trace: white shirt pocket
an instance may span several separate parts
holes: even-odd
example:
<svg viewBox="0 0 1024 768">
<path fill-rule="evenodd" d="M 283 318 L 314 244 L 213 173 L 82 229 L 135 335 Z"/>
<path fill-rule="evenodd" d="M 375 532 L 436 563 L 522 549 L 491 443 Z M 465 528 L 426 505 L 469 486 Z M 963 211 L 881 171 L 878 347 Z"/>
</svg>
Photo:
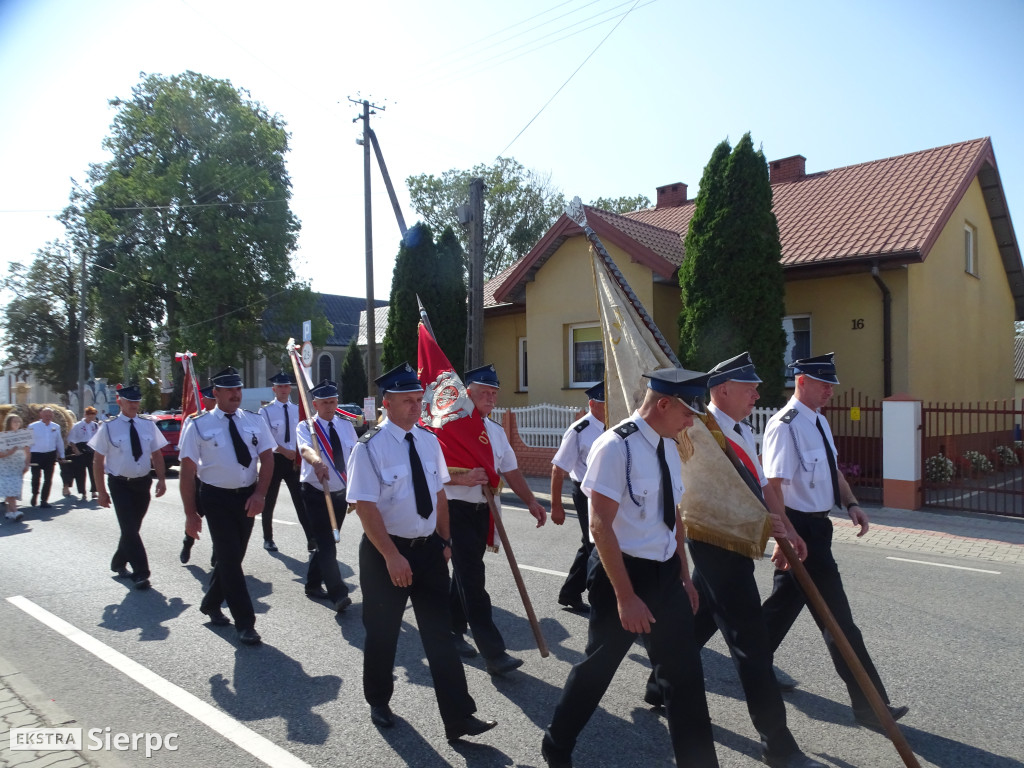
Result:
<svg viewBox="0 0 1024 768">
<path fill-rule="evenodd" d="M 638 512 L 641 519 L 645 519 L 651 514 L 661 515 L 659 501 L 661 482 L 660 475 L 651 476 L 647 475 L 638 476 L 634 474 L 631 481 L 633 499 L 639 505 Z"/>
<path fill-rule="evenodd" d="M 385 487 L 382 492 L 382 497 L 387 500 L 397 502 L 409 496 L 411 492 L 411 479 L 408 465 L 400 464 L 382 468 L 381 475 Z"/>
</svg>

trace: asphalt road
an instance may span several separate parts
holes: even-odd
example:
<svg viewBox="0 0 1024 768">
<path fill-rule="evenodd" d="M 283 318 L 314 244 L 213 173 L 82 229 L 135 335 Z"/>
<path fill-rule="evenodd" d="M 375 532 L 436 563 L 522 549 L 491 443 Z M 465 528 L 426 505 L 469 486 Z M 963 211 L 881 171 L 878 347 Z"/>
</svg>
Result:
<svg viewBox="0 0 1024 768">
<path fill-rule="evenodd" d="M 263 646 L 241 647 L 232 628 L 213 628 L 197 610 L 209 564 L 209 540 L 197 542 L 189 565 L 178 564 L 184 519 L 174 477 L 164 499 L 154 500 L 143 529 L 153 573 L 153 589 L 138 593 L 112 577 L 108 564 L 118 536 L 113 511 L 60 500 L 52 510 L 27 510 L 25 523 L 0 525 L 0 656 L 79 726 L 99 734 L 178 734 L 170 751 L 93 750 L 86 754 L 97 764 L 116 766 L 411 766 L 542 766 L 538 743 L 572 664 L 582 658 L 587 620 L 561 610 L 554 599 L 579 537 L 576 522 L 536 529 L 523 509 L 507 503 L 505 521 L 552 655 L 543 660 L 537 651 L 503 553 L 487 556 L 488 582 L 499 627 L 524 666 L 504 679 L 490 679 L 478 658 L 465 663 L 470 689 L 482 716 L 499 720 L 498 729 L 454 746 L 445 742 L 411 609 L 407 615 L 396 666 L 395 729 L 380 732 L 370 723 L 361 688 L 363 633 L 355 554 L 361 528 L 354 514 L 344 523 L 339 558 L 355 604 L 341 616 L 302 594 L 307 553 L 286 493 L 276 513 L 278 554 L 262 550 L 258 522 L 245 564 Z M 835 544 L 854 612 L 894 703 L 911 705 L 901 725 L 922 766 L 973 768 L 1024 766 L 1023 566 L 954 556 L 920 555 L 863 544 Z M 801 682 L 798 690 L 786 696 L 791 727 L 802 749 L 835 768 L 890 768 L 904 764 L 886 737 L 855 727 L 845 690 L 806 611 L 778 653 L 777 663 Z M 665 721 L 640 700 L 649 665 L 639 642 L 621 668 L 574 754 L 577 766 L 673 765 Z M 758 765 L 759 744 L 723 643 L 716 636 L 704 652 L 706 682 L 721 766 L 740 768 Z M 763 595 L 770 589 L 771 567 L 765 560 L 756 569 Z"/>
</svg>

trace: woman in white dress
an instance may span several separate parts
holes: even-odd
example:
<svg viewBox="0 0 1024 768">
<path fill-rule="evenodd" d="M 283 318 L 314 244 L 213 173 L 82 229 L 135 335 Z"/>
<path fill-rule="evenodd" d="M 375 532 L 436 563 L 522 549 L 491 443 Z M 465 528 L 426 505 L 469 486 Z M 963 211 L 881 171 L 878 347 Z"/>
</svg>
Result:
<svg viewBox="0 0 1024 768">
<path fill-rule="evenodd" d="M 20 499 L 24 476 L 29 469 L 30 459 L 29 446 L 23 446 L 0 451 L 0 496 L 4 497 L 6 502 L 6 519 L 19 521 L 23 516 L 22 512 L 18 510 L 17 503 Z M 15 431 L 22 428 L 22 419 L 18 414 L 13 412 L 8 414 L 3 423 L 3 432 Z"/>
</svg>

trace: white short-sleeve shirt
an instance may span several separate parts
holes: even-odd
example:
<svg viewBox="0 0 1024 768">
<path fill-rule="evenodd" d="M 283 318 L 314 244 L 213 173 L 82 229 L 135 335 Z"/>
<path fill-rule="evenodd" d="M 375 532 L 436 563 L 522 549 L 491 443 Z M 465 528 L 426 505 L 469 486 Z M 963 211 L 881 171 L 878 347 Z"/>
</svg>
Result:
<svg viewBox="0 0 1024 768">
<path fill-rule="evenodd" d="M 187 428 L 183 429 L 179 441 L 179 458 L 192 460 L 197 466 L 199 479 L 204 483 L 227 489 L 235 489 L 247 487 L 256 483 L 259 470 L 259 454 L 275 448 L 276 444 L 265 419 L 254 413 L 240 409 L 235 411 L 236 427 L 252 458 L 247 468 L 238 462 L 230 435 L 228 417 L 217 407 L 211 411 L 193 418 Z"/>
<path fill-rule="evenodd" d="M 346 466 L 357 441 L 357 437 L 353 425 L 348 420 L 336 417 L 329 421 L 325 421 L 317 415 L 316 420 L 323 431 L 326 441 L 329 445 L 329 425 L 333 423 L 341 444 L 343 453 L 342 466 Z M 315 440 L 311 436 L 310 427 L 308 421 L 302 421 L 298 428 L 296 444 L 301 455 L 302 448 L 313 448 Z M 322 490 L 322 486 L 317 478 L 313 465 L 303 458 L 301 463 L 300 480 Z M 334 492 L 345 489 L 345 483 L 333 467 L 329 467 L 329 491 Z M 324 461 L 329 465 L 330 461 L 325 454 Z"/>
<path fill-rule="evenodd" d="M 604 424 L 589 411 L 585 416 L 571 424 L 564 434 L 558 449 L 552 460 L 552 464 L 567 472 L 573 481 L 580 482 L 586 471 L 588 454 L 594 442 L 604 431 Z"/>
<path fill-rule="evenodd" d="M 835 504 L 825 444 L 815 423 L 820 422 L 838 463 L 838 455 L 828 422 L 823 416 L 802 403 L 794 396 L 785 407 L 770 418 L 766 426 L 762 449 L 765 473 L 767 478 L 781 478 L 784 502 L 787 507 L 803 512 L 821 512 L 831 510 Z"/>
<path fill-rule="evenodd" d="M 151 469 L 151 454 L 169 443 L 152 420 L 139 416 L 134 417 L 134 423 L 139 439 L 142 452 L 138 460 L 133 457 L 131 449 L 130 430 L 132 420 L 122 414 L 103 423 L 89 442 L 89 446 L 96 452 L 104 456 L 104 472 L 109 475 L 130 478 L 138 478 L 147 476 Z"/>
</svg>

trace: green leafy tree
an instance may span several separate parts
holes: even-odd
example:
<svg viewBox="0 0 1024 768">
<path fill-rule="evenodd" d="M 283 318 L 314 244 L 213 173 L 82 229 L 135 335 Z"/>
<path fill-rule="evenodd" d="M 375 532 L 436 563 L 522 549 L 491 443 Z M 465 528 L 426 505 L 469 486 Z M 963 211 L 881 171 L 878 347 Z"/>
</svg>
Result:
<svg viewBox="0 0 1024 768">
<path fill-rule="evenodd" d="M 645 209 L 650 208 L 652 204 L 650 199 L 645 195 L 639 194 L 635 196 L 622 196 L 613 199 L 600 197 L 590 203 L 590 206 L 615 213 L 623 214 Z"/>
<path fill-rule="evenodd" d="M 784 313 L 784 284 L 778 226 L 773 210 L 767 163 L 761 150 L 755 150 L 748 132 L 731 152 L 727 140 L 716 147 L 705 170 L 685 243 L 686 256 L 679 273 L 683 309 L 680 318 L 680 356 L 686 366 L 705 371 L 719 361 L 748 349 L 764 382 L 759 388 L 766 405 L 780 404 L 782 398 L 786 339 L 782 324 Z"/>
<path fill-rule="evenodd" d="M 362 354 L 357 344 L 357 340 L 354 335 L 350 341 L 342 366 L 340 394 L 343 402 L 361 404 L 368 395 L 366 376 L 367 376 Z M 366 422 L 370 423 L 370 416 L 368 413 Z"/>
<path fill-rule="evenodd" d="M 210 365 L 240 364 L 264 343 L 260 318 L 268 301 L 297 287 L 288 257 L 295 247 L 299 223 L 290 210 L 291 183 L 284 164 L 289 140 L 283 121 L 227 82 L 188 72 L 173 76 L 147 75 L 133 90 L 131 99 L 110 101 L 117 111 L 105 146 L 113 159 L 92 166 L 81 201 L 88 229 L 96 244 L 94 279 L 100 319 L 97 338 L 102 348 L 121 349 L 123 333 L 130 336 L 133 348 L 146 352 L 148 340 L 163 334 L 170 351 L 189 348 Z M 175 367 L 175 377 L 180 387 L 181 370 Z"/>
<path fill-rule="evenodd" d="M 28 266 L 11 262 L 9 275 L 0 282 L 0 288 L 12 295 L 0 318 L 0 330 L 3 334 L 8 363 L 16 363 L 59 393 L 76 390 L 79 342 L 82 333 L 86 332 L 81 311 L 81 271 L 80 258 L 65 239 L 47 243 Z M 92 349 L 87 345 L 87 356 L 91 358 Z"/>
<path fill-rule="evenodd" d="M 469 170 L 450 169 L 438 177 L 428 173 L 409 177 L 406 181 L 413 207 L 421 218 L 436 232 L 450 226 L 458 236 L 464 249 L 469 249 L 468 233 L 458 222 L 457 207 L 468 204 L 470 179 L 477 177 L 484 179 L 484 277 L 490 279 L 525 255 L 564 211 L 565 201 L 561 192 L 551 185 L 550 177 L 529 170 L 512 158 L 498 158 L 492 165 L 480 164 Z"/>
</svg>

